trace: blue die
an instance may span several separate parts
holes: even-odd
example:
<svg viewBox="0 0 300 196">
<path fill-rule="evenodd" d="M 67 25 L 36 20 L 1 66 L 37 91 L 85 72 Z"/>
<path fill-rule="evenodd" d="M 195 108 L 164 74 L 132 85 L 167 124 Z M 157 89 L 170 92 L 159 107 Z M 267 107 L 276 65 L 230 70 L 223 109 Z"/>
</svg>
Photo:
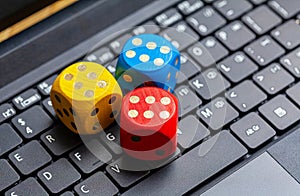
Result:
<svg viewBox="0 0 300 196">
<path fill-rule="evenodd" d="M 180 69 L 180 54 L 178 50 L 167 40 L 159 36 L 152 34 L 142 34 L 131 38 L 126 42 L 120 55 L 117 64 L 115 76 L 122 89 L 126 92 L 134 89 L 141 86 L 157 86 L 166 90 L 173 92 L 176 84 L 177 79 Z"/>
</svg>

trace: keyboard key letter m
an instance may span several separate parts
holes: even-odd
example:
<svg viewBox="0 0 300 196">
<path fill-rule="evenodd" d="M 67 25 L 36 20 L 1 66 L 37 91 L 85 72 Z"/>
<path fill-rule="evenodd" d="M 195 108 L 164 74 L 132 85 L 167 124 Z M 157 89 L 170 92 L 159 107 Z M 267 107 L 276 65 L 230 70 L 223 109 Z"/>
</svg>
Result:
<svg viewBox="0 0 300 196">
<path fill-rule="evenodd" d="M 213 114 L 213 113 L 209 108 L 205 108 L 207 109 L 201 111 L 201 113 L 206 119 L 211 117 Z"/>
</svg>

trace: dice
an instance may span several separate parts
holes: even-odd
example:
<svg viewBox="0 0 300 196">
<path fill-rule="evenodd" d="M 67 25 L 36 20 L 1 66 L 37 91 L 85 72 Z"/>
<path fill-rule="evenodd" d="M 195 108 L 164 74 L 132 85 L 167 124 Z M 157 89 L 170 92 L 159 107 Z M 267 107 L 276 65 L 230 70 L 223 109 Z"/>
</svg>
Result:
<svg viewBox="0 0 300 196">
<path fill-rule="evenodd" d="M 115 76 L 122 89 L 125 92 L 131 91 L 137 87 L 144 86 L 156 86 L 172 92 L 174 90 L 180 69 L 180 54 L 178 50 L 167 40 L 159 36 L 151 34 L 142 34 L 131 38 L 126 42 L 120 55 L 117 63 Z"/>
<path fill-rule="evenodd" d="M 120 111 L 122 102 L 122 92 L 114 77 L 101 65 L 91 62 L 78 62 L 68 67 L 64 70 L 61 73 L 56 79 L 53 84 L 50 96 L 53 106 L 59 119 L 73 132 L 81 134 L 93 134 L 103 130 L 111 124 Z"/>
<path fill-rule="evenodd" d="M 178 105 L 178 100 L 174 95 L 167 91 L 157 87 L 141 87 L 130 92 L 124 96 L 120 116 L 120 143 L 123 150 L 125 152 L 132 157 L 142 160 L 161 160 L 166 158 L 173 154 L 176 151 L 177 141 Z"/>
</svg>

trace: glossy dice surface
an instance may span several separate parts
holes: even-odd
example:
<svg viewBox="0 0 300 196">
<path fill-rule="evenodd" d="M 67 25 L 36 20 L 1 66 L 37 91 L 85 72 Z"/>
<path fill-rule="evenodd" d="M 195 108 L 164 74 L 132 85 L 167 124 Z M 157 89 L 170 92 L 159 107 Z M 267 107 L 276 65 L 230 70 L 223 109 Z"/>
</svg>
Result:
<svg viewBox="0 0 300 196">
<path fill-rule="evenodd" d="M 104 129 L 114 121 L 114 117 L 119 113 L 122 101 L 122 93 L 120 88 L 113 76 L 100 64 L 89 62 L 79 62 L 67 67 L 56 79 L 53 84 L 50 96 L 53 106 L 60 120 L 71 130 L 76 133 L 85 134 L 91 134 L 96 133 Z"/>
<path fill-rule="evenodd" d="M 177 137 L 178 109 L 178 102 L 176 97 L 170 93 L 160 88 L 154 87 L 142 87 L 130 92 L 124 97 L 120 117 L 120 133 L 121 145 L 124 151 L 129 155 L 135 158 L 143 160 L 161 160 L 171 155 L 175 152 L 177 143 Z"/>
<path fill-rule="evenodd" d="M 159 36 L 151 34 L 143 34 L 131 38 L 126 42 L 120 55 L 117 63 L 116 72 L 116 77 L 122 89 L 122 90 L 129 91 L 134 89 L 140 86 L 157 86 L 164 89 L 169 91 L 173 91 L 175 87 L 177 78 L 180 70 L 180 55 L 177 49 L 167 40 Z"/>
</svg>

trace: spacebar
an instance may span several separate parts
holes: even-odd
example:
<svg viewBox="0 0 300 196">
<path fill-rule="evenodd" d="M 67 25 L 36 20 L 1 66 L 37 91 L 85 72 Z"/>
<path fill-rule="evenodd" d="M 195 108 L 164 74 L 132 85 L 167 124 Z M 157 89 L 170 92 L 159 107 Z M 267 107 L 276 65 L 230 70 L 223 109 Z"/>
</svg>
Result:
<svg viewBox="0 0 300 196">
<path fill-rule="evenodd" d="M 239 159 L 247 153 L 247 149 L 241 144 L 227 131 L 223 131 L 208 140 L 176 160 L 172 163 L 138 184 L 136 186 L 124 193 L 124 195 L 181 195 L 185 193 L 203 182 L 234 162 Z"/>
</svg>

